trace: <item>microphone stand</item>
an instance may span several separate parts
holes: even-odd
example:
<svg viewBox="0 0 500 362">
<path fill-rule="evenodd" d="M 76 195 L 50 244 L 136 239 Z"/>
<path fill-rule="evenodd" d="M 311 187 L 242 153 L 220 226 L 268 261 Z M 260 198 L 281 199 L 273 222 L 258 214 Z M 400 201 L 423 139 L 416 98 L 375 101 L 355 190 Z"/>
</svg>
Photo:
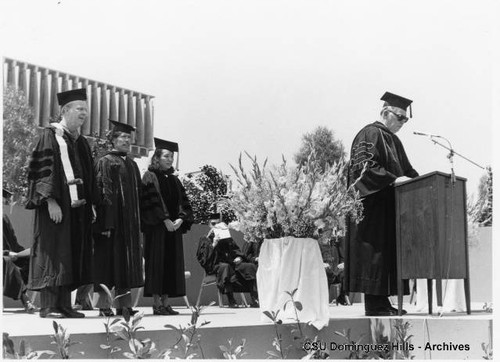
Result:
<svg viewBox="0 0 500 362">
<path fill-rule="evenodd" d="M 444 137 L 440 136 L 429 135 L 430 139 L 434 144 L 436 144 L 449 151 L 449 153 L 446 157 L 450 160 L 451 166 L 451 171 L 452 183 L 455 184 L 456 180 L 454 169 L 453 156 L 456 155 L 468 161 L 474 165 L 482 169 L 486 169 L 485 168 L 464 156 L 460 154 L 453 149 L 451 144 L 449 140 Z M 435 138 L 441 138 L 445 140 L 448 144 L 448 146 L 445 145 L 436 140 Z"/>
<path fill-rule="evenodd" d="M 454 215 L 453 209 L 454 205 L 454 193 L 456 181 L 456 177 L 454 171 L 453 156 L 457 155 L 469 162 L 482 169 L 486 169 L 485 168 L 455 151 L 452 146 L 449 140 L 444 137 L 437 135 L 429 135 L 429 139 L 434 143 L 449 151 L 447 157 L 450 161 L 451 165 L 451 198 L 450 202 L 451 208 L 451 215 Z M 451 260 L 452 260 L 451 255 L 452 248 L 449 248 L 448 255 L 446 274 L 446 279 L 449 279 Z M 435 138 L 441 138 L 445 140 L 448 144 L 448 146 L 445 145 L 436 140 Z M 453 222 L 453 218 L 451 218 L 450 226 L 451 232 L 454 228 Z M 436 283 L 441 283 L 441 279 L 436 279 Z M 447 290 L 446 288 L 444 291 L 444 297 L 446 296 Z M 441 312 L 440 316 L 444 314 Z M 466 237 L 466 243 L 467 241 L 467 235 Z"/>
</svg>

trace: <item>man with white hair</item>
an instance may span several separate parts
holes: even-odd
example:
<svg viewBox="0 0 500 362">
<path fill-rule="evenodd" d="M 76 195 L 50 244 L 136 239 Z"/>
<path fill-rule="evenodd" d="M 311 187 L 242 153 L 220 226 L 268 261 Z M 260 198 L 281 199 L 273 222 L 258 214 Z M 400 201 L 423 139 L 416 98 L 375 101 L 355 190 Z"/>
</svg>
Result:
<svg viewBox="0 0 500 362">
<path fill-rule="evenodd" d="M 394 182 L 399 179 L 419 176 L 409 162 L 400 139 L 395 135 L 409 119 L 405 112 L 410 106 L 410 118 L 412 100 L 387 92 L 381 98 L 384 102 L 380 115 L 380 120 L 366 126 L 356 135 L 351 148 L 349 172 L 349 182 L 360 194 L 364 208 L 363 219 L 359 224 L 348 221 L 348 236 L 345 247 L 345 284 L 347 292 L 361 292 L 365 294 L 365 316 L 394 316 L 398 314 L 396 309 L 391 306 L 388 296 L 397 294 L 396 254 L 395 201 Z"/>
<path fill-rule="evenodd" d="M 97 196 L 91 149 L 86 139 L 79 134 L 79 129 L 88 119 L 87 95 L 85 89 L 76 89 L 57 94 L 62 120 L 58 123 L 52 123 L 44 129 L 32 154 L 28 171 L 29 186 L 27 208 L 35 210 L 34 241 L 31 251 L 28 289 L 41 291 L 41 301 L 40 318 L 82 318 L 85 314 L 74 311 L 71 306 L 71 291 L 79 286 L 91 283 L 92 233 L 91 229 L 95 214 L 94 205 L 97 201 Z"/>
</svg>

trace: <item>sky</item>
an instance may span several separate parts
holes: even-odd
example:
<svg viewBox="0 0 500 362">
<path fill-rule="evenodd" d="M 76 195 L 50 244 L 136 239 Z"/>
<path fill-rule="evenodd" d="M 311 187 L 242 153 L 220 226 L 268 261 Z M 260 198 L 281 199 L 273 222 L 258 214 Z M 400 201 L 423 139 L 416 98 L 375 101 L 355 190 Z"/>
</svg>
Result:
<svg viewBox="0 0 500 362">
<path fill-rule="evenodd" d="M 232 173 L 229 164 L 236 164 L 241 151 L 245 151 L 271 163 L 279 163 L 282 155 L 290 161 L 301 146 L 301 136 L 319 126 L 329 127 L 348 149 L 356 133 L 365 125 L 379 119 L 382 93 L 388 91 L 413 99 L 413 117 L 398 134 L 415 169 L 421 174 L 433 171 L 451 172 L 448 151 L 433 144 L 428 137 L 414 135 L 413 131 L 437 134 L 448 139 L 455 151 L 484 166 L 493 163 L 493 118 L 498 112 L 498 89 L 493 82 L 497 72 L 498 57 L 494 51 L 498 45 L 498 7 L 494 1 L 403 1 L 399 0 L 309 1 L 285 0 L 248 1 L 232 0 L 175 1 L 34 0 L 2 0 L 0 7 L 1 55 L 154 95 L 155 136 L 180 143 L 180 173 L 196 171 L 205 164 L 211 164 L 228 174 Z M 454 164 L 455 173 L 468 179 L 468 191 L 475 194 L 482 170 L 455 155 Z"/>
</svg>

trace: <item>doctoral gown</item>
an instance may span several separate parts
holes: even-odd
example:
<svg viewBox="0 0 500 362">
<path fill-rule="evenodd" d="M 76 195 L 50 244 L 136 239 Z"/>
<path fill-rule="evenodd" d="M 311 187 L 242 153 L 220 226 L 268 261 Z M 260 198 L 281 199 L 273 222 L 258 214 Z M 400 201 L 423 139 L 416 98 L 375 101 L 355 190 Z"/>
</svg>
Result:
<svg viewBox="0 0 500 362">
<path fill-rule="evenodd" d="M 214 270 L 217 277 L 217 286 L 223 293 L 236 292 L 251 292 L 256 291 L 256 279 L 257 265 L 249 261 L 239 247 L 232 238 L 226 238 L 219 241 L 214 249 L 215 257 L 215 265 Z M 233 260 L 238 257 L 243 260 L 238 264 L 235 264 Z M 213 235 L 209 239 L 213 241 Z"/>
<path fill-rule="evenodd" d="M 20 258 L 13 262 L 8 256 L 10 251 L 18 253 L 25 249 L 19 244 L 10 220 L 7 215 L 3 214 L 3 253 L 4 257 L 3 262 L 3 295 L 11 298 L 17 300 L 26 289 L 26 284 L 28 283 L 29 263 L 29 258 Z"/>
<path fill-rule="evenodd" d="M 97 161 L 96 170 L 97 184 L 101 199 L 97 212 L 94 255 L 95 265 L 95 282 L 104 284 L 109 288 L 115 287 L 121 289 L 142 287 L 144 283 L 140 226 L 140 210 L 139 199 L 141 188 L 140 174 L 137 164 L 130 158 L 123 153 L 112 151 Z M 110 230 L 111 236 L 107 237 L 101 233 Z"/>
<path fill-rule="evenodd" d="M 182 184 L 171 170 L 164 172 L 150 169 L 143 175 L 142 223 L 145 239 L 145 279 L 144 296 L 161 295 L 166 294 L 170 297 L 178 297 L 186 295 L 183 244 L 183 239 L 182 235 L 190 229 L 193 222 L 193 212 L 185 190 Z M 181 227 L 173 232 L 169 232 L 164 224 L 164 220 L 169 219 L 173 222 L 179 218 L 183 220 Z"/>
<path fill-rule="evenodd" d="M 84 184 L 77 185 L 78 199 L 86 199 L 86 205 L 71 209 L 71 199 L 61 157 L 61 151 L 55 135 L 57 128 L 51 125 L 44 129 L 32 154 L 28 170 L 29 189 L 26 209 L 35 209 L 33 241 L 31 251 L 28 289 L 39 290 L 46 287 L 63 286 L 75 288 L 81 285 L 90 283 L 92 279 L 92 221 L 93 217 L 92 204 L 97 202 L 97 197 L 91 149 L 85 137 L 79 135 L 75 136 L 64 131 L 63 138 L 66 143 L 70 163 L 72 167 L 75 179 L 80 178 Z M 48 198 L 55 199 L 61 208 L 62 214 L 62 221 L 56 224 L 50 219 L 47 203 Z"/>
<path fill-rule="evenodd" d="M 356 135 L 351 148 L 349 172 L 349 183 L 354 185 L 361 195 L 364 209 L 362 221 L 358 224 L 348 220 L 345 272 L 345 285 L 347 291 L 364 293 L 376 295 L 397 295 L 395 208 L 395 192 L 393 183 L 399 176 L 415 177 L 419 175 L 411 166 L 400 139 L 379 121 L 366 126 Z"/>
</svg>

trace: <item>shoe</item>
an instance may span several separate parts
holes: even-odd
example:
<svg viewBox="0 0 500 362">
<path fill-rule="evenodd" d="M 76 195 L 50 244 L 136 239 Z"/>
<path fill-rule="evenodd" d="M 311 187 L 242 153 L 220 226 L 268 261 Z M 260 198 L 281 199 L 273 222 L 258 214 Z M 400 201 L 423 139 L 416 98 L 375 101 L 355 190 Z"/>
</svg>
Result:
<svg viewBox="0 0 500 362">
<path fill-rule="evenodd" d="M 391 306 L 390 309 L 396 312 L 397 313 L 398 313 L 398 309 Z M 407 313 L 407 311 L 403 309 L 402 310 L 402 315 L 408 314 Z"/>
<path fill-rule="evenodd" d="M 169 315 L 168 311 L 166 309 L 163 305 L 159 306 L 153 306 L 153 315 Z"/>
<path fill-rule="evenodd" d="M 165 306 L 164 308 L 170 316 L 171 315 L 179 315 L 180 313 L 174 310 L 173 309 L 170 305 Z"/>
<path fill-rule="evenodd" d="M 138 310 L 135 310 L 130 307 L 128 307 L 129 315 L 132 316 L 133 316 L 139 312 Z M 117 308 L 116 311 L 116 315 L 119 316 L 123 315 L 123 309 L 126 309 L 124 308 Z"/>
<path fill-rule="evenodd" d="M 72 309 L 77 310 L 86 310 L 91 311 L 89 310 L 94 310 L 93 306 L 91 304 L 87 303 L 85 303 L 81 304 L 77 302 L 72 307 Z"/>
<path fill-rule="evenodd" d="M 99 308 L 99 316 L 111 317 L 115 315 L 111 308 Z"/>
<path fill-rule="evenodd" d="M 336 299 L 336 305 L 348 305 L 346 298 L 347 297 L 343 294 L 340 294 Z"/>
<path fill-rule="evenodd" d="M 40 311 L 39 316 L 42 318 L 64 318 L 65 316 L 56 308 L 41 308 Z"/>
<path fill-rule="evenodd" d="M 21 301 L 25 311 L 26 312 L 30 314 L 32 314 L 40 310 L 31 302 L 31 301 L 27 295 L 23 293 L 21 297 Z"/>
<path fill-rule="evenodd" d="M 385 308 L 383 309 L 373 310 L 369 310 L 365 311 L 365 315 L 368 316 L 378 317 L 379 316 L 396 316 L 398 315 L 397 311 L 393 311 L 392 309 Z"/>
<path fill-rule="evenodd" d="M 390 307 L 386 307 L 384 308 L 373 310 L 366 310 L 365 313 L 366 316 L 398 316 L 398 311 L 396 308 Z M 406 310 L 405 312 L 404 310 L 402 314 L 406 314 Z"/>
<path fill-rule="evenodd" d="M 233 294 L 232 293 L 228 293 L 227 295 L 228 299 L 228 307 L 231 308 L 238 308 L 239 306 L 234 298 Z"/>
<path fill-rule="evenodd" d="M 85 314 L 78 312 L 74 310 L 70 307 L 60 307 L 59 309 L 62 314 L 67 318 L 84 318 L 85 316 Z"/>
<path fill-rule="evenodd" d="M 259 308 L 259 303 L 258 299 L 254 296 L 251 295 L 251 298 L 249 307 L 252 308 Z"/>
<path fill-rule="evenodd" d="M 25 311 L 29 314 L 33 314 L 39 310 L 31 301 L 27 301 L 24 305 L 24 307 Z"/>
</svg>

